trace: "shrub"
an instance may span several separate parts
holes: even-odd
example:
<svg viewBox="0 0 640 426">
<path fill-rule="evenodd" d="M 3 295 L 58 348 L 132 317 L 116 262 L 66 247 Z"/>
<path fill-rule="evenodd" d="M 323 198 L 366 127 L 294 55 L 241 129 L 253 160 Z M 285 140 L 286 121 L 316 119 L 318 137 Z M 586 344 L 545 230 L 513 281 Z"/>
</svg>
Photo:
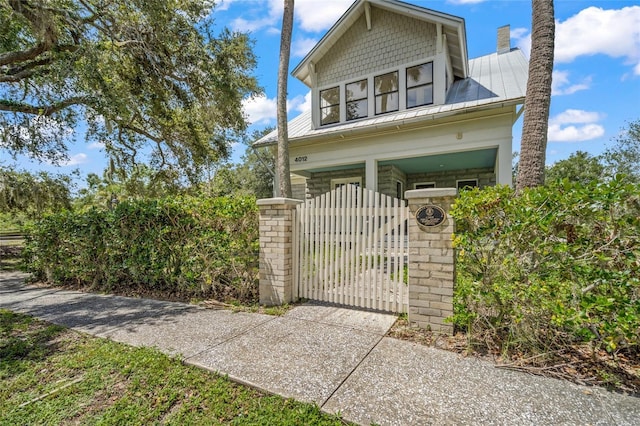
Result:
<svg viewBox="0 0 640 426">
<path fill-rule="evenodd" d="M 97 290 L 142 290 L 186 297 L 214 297 L 252 301 L 257 298 L 257 266 L 258 232 L 257 209 L 254 198 L 209 198 L 182 197 L 156 200 L 124 202 L 111 211 L 93 208 L 83 212 L 64 212 L 48 216 L 34 225 L 28 232 L 25 251 L 30 269 L 36 277 L 54 284 L 68 284 L 89 286 Z"/>
<path fill-rule="evenodd" d="M 529 189 L 516 196 L 509 187 L 498 187 L 462 192 L 452 212 L 458 224 L 454 244 L 457 249 L 457 286 L 454 296 L 454 323 L 504 352 L 515 350 L 555 350 L 575 342 L 590 342 L 596 348 L 603 347 L 610 351 L 618 349 L 638 349 L 640 339 L 640 186 L 627 184 L 619 177 L 607 183 L 578 184 L 564 180 L 553 186 Z"/>
</svg>

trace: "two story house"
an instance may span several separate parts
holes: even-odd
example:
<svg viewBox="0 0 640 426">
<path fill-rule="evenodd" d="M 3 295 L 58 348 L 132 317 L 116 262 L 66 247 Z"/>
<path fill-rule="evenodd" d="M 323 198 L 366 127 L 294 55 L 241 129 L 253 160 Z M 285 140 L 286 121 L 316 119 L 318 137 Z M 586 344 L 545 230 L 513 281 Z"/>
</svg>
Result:
<svg viewBox="0 0 640 426">
<path fill-rule="evenodd" d="M 357 0 L 296 67 L 291 74 L 311 89 L 312 109 L 289 121 L 290 160 L 294 198 L 302 199 L 314 197 L 345 184 L 359 185 L 398 198 L 408 189 L 479 186 L 512 183 L 512 127 L 522 112 L 526 88 L 528 65 L 522 51 L 510 48 L 509 26 L 498 28 L 497 52 L 469 60 L 467 54 L 467 37 L 464 19 L 395 0 Z M 276 131 L 255 142 L 257 146 L 277 143 Z"/>
</svg>

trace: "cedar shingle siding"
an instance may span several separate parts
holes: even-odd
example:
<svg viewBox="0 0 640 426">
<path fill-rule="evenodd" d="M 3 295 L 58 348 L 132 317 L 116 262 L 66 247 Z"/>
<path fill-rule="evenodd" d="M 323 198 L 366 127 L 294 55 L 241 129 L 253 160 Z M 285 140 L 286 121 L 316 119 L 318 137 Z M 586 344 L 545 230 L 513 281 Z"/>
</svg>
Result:
<svg viewBox="0 0 640 426">
<path fill-rule="evenodd" d="M 368 32 L 364 14 L 359 18 L 336 43 L 331 49 L 331 54 L 326 55 L 317 63 L 318 86 L 321 87 L 342 81 L 352 79 L 382 70 L 396 67 L 435 55 L 436 26 L 419 20 L 394 13 L 389 13 L 374 7 L 372 11 L 372 29 Z"/>
</svg>

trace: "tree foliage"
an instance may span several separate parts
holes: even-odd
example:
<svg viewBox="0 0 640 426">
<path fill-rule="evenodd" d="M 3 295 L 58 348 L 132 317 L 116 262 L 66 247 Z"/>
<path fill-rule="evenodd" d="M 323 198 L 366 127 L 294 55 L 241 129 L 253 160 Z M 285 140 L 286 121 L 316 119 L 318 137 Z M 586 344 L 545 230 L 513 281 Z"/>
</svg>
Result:
<svg viewBox="0 0 640 426">
<path fill-rule="evenodd" d="M 207 196 L 250 195 L 258 198 L 273 198 L 276 154 L 276 148 L 272 146 L 262 147 L 254 147 L 253 142 L 274 130 L 271 126 L 261 130 L 254 131 L 251 138 L 244 140 L 247 150 L 242 157 L 242 162 L 238 164 L 226 163 L 218 166 L 213 170 L 207 181 L 200 186 L 199 191 Z"/>
<path fill-rule="evenodd" d="M 613 175 L 620 174 L 626 175 L 628 179 L 634 182 L 640 183 L 640 119 L 629 123 L 627 127 L 616 140 L 616 144 L 605 151 L 602 156 L 603 162 L 609 174 Z"/>
<path fill-rule="evenodd" d="M 451 214 L 456 220 L 457 230 L 454 242 L 458 251 L 454 322 L 470 331 L 473 337 L 508 354 L 559 351 L 574 343 L 589 342 L 594 349 L 603 348 L 612 351 L 624 349 L 637 356 L 640 345 L 640 186 L 619 177 L 606 182 L 593 181 L 587 184 L 565 180 L 556 184 L 523 190 L 517 198 L 509 187 L 495 187 L 462 192 Z"/>
<path fill-rule="evenodd" d="M 567 179 L 585 184 L 590 182 L 599 180 L 603 177 L 605 168 L 598 156 L 593 156 L 586 152 L 582 151 L 578 151 L 573 153 L 566 159 L 558 161 L 551 166 L 547 167 L 545 175 L 545 182 L 552 182 L 564 179 Z"/>
<path fill-rule="evenodd" d="M 71 284 L 89 286 L 102 291 L 119 291 L 131 294 L 138 292 L 170 295 L 188 299 L 192 297 L 213 297 L 219 300 L 239 299 L 246 303 L 256 302 L 258 277 L 257 259 L 258 237 L 257 206 L 253 197 L 206 198 L 185 196 L 151 200 L 136 200 L 121 202 L 113 210 L 92 208 L 81 212 L 66 211 L 48 216 L 36 223 L 27 235 L 25 253 L 29 270 L 39 279 L 55 284 Z"/>
<path fill-rule="evenodd" d="M 602 180 L 611 180 L 620 175 L 624 175 L 628 182 L 640 183 L 640 120 L 636 120 L 628 125 L 615 140 L 615 144 L 609 147 L 600 155 L 594 156 L 582 151 L 578 151 L 572 154 L 566 159 L 558 161 L 546 169 L 545 183 L 552 183 L 564 179 L 575 182 L 587 183 Z"/>
<path fill-rule="evenodd" d="M 146 165 L 140 164 L 128 169 L 116 169 L 112 163 L 104 172 L 101 177 L 91 172 L 87 177 L 86 182 L 87 186 L 78 191 L 78 195 L 74 201 L 74 208 L 85 209 L 93 207 L 113 208 L 115 204 L 123 201 L 132 200 L 157 199 L 171 195 L 176 195 L 186 190 L 180 185 L 178 177 L 169 170 L 155 171 Z"/>
<path fill-rule="evenodd" d="M 203 0 L 0 0 L 0 143 L 13 154 L 27 154 L 38 159 L 57 160 L 64 158 L 67 143 L 77 123 L 86 122 L 87 139 L 104 143 L 107 153 L 122 166 L 134 164 L 140 156 L 148 156 L 153 168 L 177 166 L 189 176 L 196 176 L 200 165 L 228 155 L 229 141 L 246 126 L 241 107 L 241 100 L 256 93 L 258 89 L 255 78 L 250 75 L 256 63 L 247 35 L 222 29 L 217 35 L 213 33 L 213 2 Z"/>
<path fill-rule="evenodd" d="M 34 174 L 24 171 L 18 171 L 0 166 L 0 212 L 12 216 L 19 216 L 30 219 L 36 218 L 47 212 L 71 208 L 71 177 L 64 175 L 55 175 L 44 172 Z"/>
</svg>

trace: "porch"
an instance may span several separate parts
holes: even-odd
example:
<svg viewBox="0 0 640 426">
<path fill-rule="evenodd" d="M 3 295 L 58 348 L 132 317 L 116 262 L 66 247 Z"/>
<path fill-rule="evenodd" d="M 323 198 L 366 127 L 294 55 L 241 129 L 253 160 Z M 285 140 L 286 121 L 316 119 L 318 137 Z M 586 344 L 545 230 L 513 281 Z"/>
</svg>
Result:
<svg viewBox="0 0 640 426">
<path fill-rule="evenodd" d="M 346 164 L 302 170 L 294 170 L 292 179 L 293 199 L 308 199 L 313 198 L 346 184 L 352 184 L 370 189 L 395 198 L 404 198 L 404 192 L 408 190 L 434 188 L 454 188 L 494 186 L 498 183 L 511 184 L 510 166 L 508 172 L 498 178 L 499 163 L 498 147 L 479 150 L 406 158 L 382 159 L 366 160 L 358 163 Z"/>
</svg>

